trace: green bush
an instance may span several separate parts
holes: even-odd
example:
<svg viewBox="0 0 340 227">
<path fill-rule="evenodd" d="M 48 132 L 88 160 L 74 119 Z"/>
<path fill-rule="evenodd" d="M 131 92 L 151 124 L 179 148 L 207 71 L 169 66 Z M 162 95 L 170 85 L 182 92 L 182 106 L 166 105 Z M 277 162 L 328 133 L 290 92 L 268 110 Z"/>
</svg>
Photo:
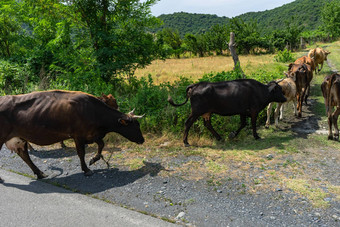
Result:
<svg viewBox="0 0 340 227">
<path fill-rule="evenodd" d="M 282 62 L 284 63 L 294 61 L 294 59 L 293 54 L 288 50 L 286 49 L 282 51 L 278 51 L 278 53 L 275 57 L 274 55 L 274 60 L 277 62 Z"/>
</svg>

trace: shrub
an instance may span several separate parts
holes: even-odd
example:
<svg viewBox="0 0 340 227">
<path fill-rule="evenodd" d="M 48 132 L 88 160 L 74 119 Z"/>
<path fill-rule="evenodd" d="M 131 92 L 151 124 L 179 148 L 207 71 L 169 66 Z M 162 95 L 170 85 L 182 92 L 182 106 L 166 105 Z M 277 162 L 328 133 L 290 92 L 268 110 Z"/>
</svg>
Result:
<svg viewBox="0 0 340 227">
<path fill-rule="evenodd" d="M 278 53 L 275 57 L 274 55 L 274 60 L 277 62 L 282 62 L 284 63 L 294 61 L 294 59 L 293 54 L 288 50 L 286 49 L 282 51 L 278 51 Z"/>
</svg>

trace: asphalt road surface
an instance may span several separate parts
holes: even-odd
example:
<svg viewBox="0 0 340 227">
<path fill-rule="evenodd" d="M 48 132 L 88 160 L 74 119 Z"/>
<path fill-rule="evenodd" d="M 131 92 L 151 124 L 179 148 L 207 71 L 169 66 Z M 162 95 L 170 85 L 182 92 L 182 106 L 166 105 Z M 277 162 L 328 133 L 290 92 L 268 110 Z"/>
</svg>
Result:
<svg viewBox="0 0 340 227">
<path fill-rule="evenodd" d="M 174 226 L 176 225 L 152 217 L 98 200 L 85 195 L 74 193 L 65 189 L 10 172 L 0 169 L 0 175 L 4 182 L 0 184 L 0 226 L 14 226 L 18 227 L 23 226 L 59 226 L 83 226 L 110 226 L 114 227 L 144 226 L 150 227 L 155 226 L 159 227 L 166 226 Z"/>
</svg>

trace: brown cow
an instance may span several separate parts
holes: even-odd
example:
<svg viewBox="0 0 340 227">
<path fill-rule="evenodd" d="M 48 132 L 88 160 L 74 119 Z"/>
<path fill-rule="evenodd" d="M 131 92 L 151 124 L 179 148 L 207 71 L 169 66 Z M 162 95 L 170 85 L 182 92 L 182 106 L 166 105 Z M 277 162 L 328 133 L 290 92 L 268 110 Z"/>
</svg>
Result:
<svg viewBox="0 0 340 227">
<path fill-rule="evenodd" d="M 315 67 L 315 73 L 320 72 L 323 67 L 324 60 L 325 61 L 327 61 L 327 57 L 331 52 L 323 50 L 323 49 L 318 47 L 318 48 L 313 49 L 309 51 L 308 56 L 310 58 L 314 59 Z M 321 64 L 321 68 L 319 69 L 318 65 Z M 317 69 L 319 70 L 316 70 Z"/>
<path fill-rule="evenodd" d="M 294 63 L 297 64 L 304 64 L 304 63 L 309 65 L 311 66 L 311 70 L 314 71 L 315 69 L 315 63 L 314 59 L 307 56 L 303 56 L 301 57 L 297 59 L 296 59 Z"/>
<path fill-rule="evenodd" d="M 302 104 L 306 94 L 307 89 L 310 85 L 310 83 L 313 77 L 313 74 L 311 70 L 311 66 L 306 64 L 297 64 L 291 63 L 289 66 L 289 70 L 286 74 L 287 77 L 293 79 L 296 85 L 297 109 L 298 113 L 298 117 L 302 117 Z"/>
<path fill-rule="evenodd" d="M 314 59 L 306 56 L 303 56 L 299 58 L 293 63 L 296 64 L 306 64 L 311 66 L 311 68 L 312 74 L 314 70 L 315 72 L 315 63 Z M 307 88 L 305 98 L 304 100 L 307 106 L 307 98 L 309 97 L 310 91 L 310 84 Z"/>
<path fill-rule="evenodd" d="M 103 94 L 101 95 L 103 96 L 97 96 L 97 98 L 112 108 L 118 110 L 118 105 L 116 100 L 112 94 L 107 95 Z M 66 146 L 62 140 L 60 143 L 60 144 L 62 148 L 66 148 Z M 101 144 L 98 144 L 98 151 L 103 149 L 103 146 L 101 149 L 100 147 L 105 145 Z M 34 150 L 30 144 L 28 142 L 28 146 L 31 151 Z M 95 161 L 92 163 L 89 164 L 92 165 Z"/>
<path fill-rule="evenodd" d="M 283 94 L 287 100 L 285 103 L 278 103 L 274 113 L 275 126 L 278 127 L 279 111 L 280 113 L 280 120 L 284 119 L 283 118 L 283 114 L 284 104 L 293 101 L 294 112 L 296 116 L 297 115 L 296 104 L 296 85 L 292 78 L 287 78 L 277 81 L 280 86 L 281 86 Z M 265 127 L 269 129 L 270 122 L 270 118 L 272 107 L 274 103 L 275 102 L 271 102 L 268 106 L 267 111 L 267 119 Z"/>
<path fill-rule="evenodd" d="M 111 94 L 108 95 L 102 94 L 102 96 L 97 96 L 97 98 L 112 108 L 116 109 L 117 110 L 119 109 L 118 106 L 117 102 L 113 95 Z M 30 143 L 27 143 L 28 148 L 30 151 L 34 151 L 35 150 L 31 145 Z M 66 146 L 62 140 L 60 143 L 60 144 L 62 148 L 66 148 Z M 98 143 L 98 150 L 99 150 L 103 149 L 99 147 L 103 145 L 100 145 Z"/>
<path fill-rule="evenodd" d="M 325 103 L 326 109 L 326 113 L 328 117 L 329 132 L 328 137 L 329 140 L 339 140 L 339 131 L 337 123 L 338 117 L 340 113 L 340 75 L 335 73 L 335 74 L 330 75 L 325 77 L 323 83 L 321 84 L 321 88 L 323 95 Z M 334 136 L 333 137 L 332 126 L 334 126 L 335 130 Z M 333 107 L 335 107 L 335 111 L 333 111 Z"/>
<path fill-rule="evenodd" d="M 85 155 L 85 144 L 93 143 L 104 144 L 103 139 L 106 134 L 110 132 L 115 132 L 138 144 L 142 144 L 144 141 L 137 118 L 141 118 L 141 116 L 135 116 L 133 113 L 127 114 L 122 113 L 108 106 L 92 95 L 81 92 L 73 91 L 68 91 L 55 90 L 51 91 L 38 92 L 22 95 L 11 95 L 0 97 L 0 148 L 6 142 L 15 136 L 39 145 L 49 145 L 66 139 L 71 138 L 75 141 L 77 153 L 81 163 L 81 167 L 86 175 L 91 175 L 92 171 L 87 166 L 84 159 Z M 35 166 L 29 157 L 27 149 L 17 153 L 29 166 L 39 179 L 47 176 Z M 101 154 L 100 150 L 96 156 Z"/>
</svg>

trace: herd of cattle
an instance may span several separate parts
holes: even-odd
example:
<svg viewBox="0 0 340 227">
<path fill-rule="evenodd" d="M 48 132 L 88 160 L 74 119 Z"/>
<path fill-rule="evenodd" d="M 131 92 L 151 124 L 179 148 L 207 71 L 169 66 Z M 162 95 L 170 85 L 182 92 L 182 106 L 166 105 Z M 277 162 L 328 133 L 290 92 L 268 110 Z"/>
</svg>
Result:
<svg viewBox="0 0 340 227">
<path fill-rule="evenodd" d="M 98 143 L 98 150 L 95 156 L 90 159 L 90 166 L 102 157 L 101 153 L 104 146 L 103 137 L 110 132 L 115 132 L 141 145 L 144 141 L 137 119 L 144 117 L 138 116 L 131 111 L 127 114 L 119 112 L 116 100 L 112 95 L 97 97 L 86 93 L 75 91 L 69 91 L 53 90 L 20 95 L 9 95 L 0 97 L 0 150 L 4 142 L 8 149 L 17 153 L 40 179 L 47 176 L 36 167 L 29 157 L 28 149 L 33 149 L 28 141 L 38 145 L 48 145 L 59 142 L 64 147 L 63 141 L 72 137 L 74 141 L 84 175 L 91 175 L 92 171 L 87 166 L 85 162 L 85 144 Z M 182 104 L 175 104 L 170 96 L 168 102 L 174 106 L 180 106 L 186 104 L 190 98 L 191 106 L 191 112 L 185 123 L 185 129 L 183 141 L 185 146 L 189 146 L 188 139 L 188 132 L 195 121 L 201 116 L 207 129 L 219 140 L 223 139 L 214 129 L 211 123 L 211 114 L 218 114 L 223 116 L 240 115 L 240 127 L 235 131 L 230 133 L 229 138 L 235 138 L 246 125 L 246 118 L 250 116 L 254 139 L 259 139 L 256 128 L 257 115 L 268 105 L 266 127 L 270 126 L 270 116 L 273 103 L 278 103 L 274 113 L 275 125 L 278 125 L 278 115 L 281 110 L 280 119 L 283 115 L 283 106 L 285 102 L 293 101 L 295 115 L 301 118 L 303 102 L 307 103 L 313 72 L 317 73 L 321 70 L 329 52 L 319 48 L 310 51 L 308 55 L 300 58 L 290 65 L 286 74 L 286 78 L 264 84 L 252 79 L 244 79 L 212 83 L 208 82 L 201 82 L 187 86 L 186 99 Z M 324 97 L 329 126 L 329 139 L 339 139 L 339 132 L 337 124 L 337 119 L 340 112 L 340 74 L 326 76 L 321 86 L 322 92 Z M 334 137 L 332 131 L 332 125 L 335 129 Z M 332 107 L 336 107 L 335 112 Z"/>
</svg>

